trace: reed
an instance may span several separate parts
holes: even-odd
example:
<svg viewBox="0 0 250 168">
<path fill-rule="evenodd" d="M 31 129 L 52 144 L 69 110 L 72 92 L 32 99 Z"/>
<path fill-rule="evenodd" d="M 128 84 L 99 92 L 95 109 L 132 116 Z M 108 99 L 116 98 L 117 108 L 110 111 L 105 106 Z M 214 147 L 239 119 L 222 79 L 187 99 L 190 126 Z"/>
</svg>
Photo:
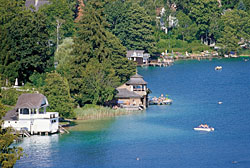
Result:
<svg viewBox="0 0 250 168">
<path fill-rule="evenodd" d="M 89 120 L 100 119 L 108 117 L 113 117 L 117 116 L 126 115 L 132 114 L 141 113 L 141 111 L 130 111 L 123 109 L 112 109 L 108 107 L 99 106 L 93 105 L 88 105 L 81 108 L 77 108 L 73 111 L 75 111 L 77 120 Z"/>
</svg>

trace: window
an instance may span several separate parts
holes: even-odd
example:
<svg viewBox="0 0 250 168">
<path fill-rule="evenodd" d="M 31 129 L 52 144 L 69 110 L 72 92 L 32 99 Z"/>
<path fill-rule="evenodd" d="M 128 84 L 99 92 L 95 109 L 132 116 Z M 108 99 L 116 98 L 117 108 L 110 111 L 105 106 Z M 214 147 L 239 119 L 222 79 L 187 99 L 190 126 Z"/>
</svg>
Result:
<svg viewBox="0 0 250 168">
<path fill-rule="evenodd" d="M 22 108 L 24 109 L 20 109 L 20 114 L 27 115 L 29 114 L 29 109 L 27 108 Z"/>
<path fill-rule="evenodd" d="M 144 91 L 144 89 L 143 85 L 134 85 L 133 87 L 133 91 Z"/>
</svg>

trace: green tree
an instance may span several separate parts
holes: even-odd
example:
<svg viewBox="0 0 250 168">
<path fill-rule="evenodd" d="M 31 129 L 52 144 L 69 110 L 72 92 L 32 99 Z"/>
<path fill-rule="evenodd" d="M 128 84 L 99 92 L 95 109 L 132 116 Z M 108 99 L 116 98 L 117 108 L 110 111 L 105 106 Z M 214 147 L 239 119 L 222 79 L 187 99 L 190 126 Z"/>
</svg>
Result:
<svg viewBox="0 0 250 168">
<path fill-rule="evenodd" d="M 84 92 L 83 88 L 88 81 L 83 80 L 84 76 L 83 72 L 85 71 L 89 61 L 93 59 L 98 60 L 99 63 L 103 64 L 103 66 L 110 68 L 110 72 L 107 71 L 108 74 L 114 71 L 116 77 L 118 77 L 120 83 L 127 81 L 131 75 L 135 72 L 135 66 L 134 62 L 130 61 L 126 58 L 126 49 L 121 44 L 120 40 L 113 35 L 112 33 L 108 32 L 105 28 L 107 24 L 103 16 L 102 9 L 99 2 L 93 2 L 87 4 L 83 15 L 79 23 L 77 33 L 74 39 L 73 51 L 72 54 L 74 55 L 67 64 L 67 72 L 63 72 L 64 76 L 66 76 L 69 81 L 70 85 L 71 94 L 78 102 L 81 106 L 85 102 L 91 100 L 83 100 L 84 96 L 83 94 Z M 97 101 L 90 101 L 94 103 Z"/>
<path fill-rule="evenodd" d="M 55 52 L 54 61 L 58 63 L 57 68 L 57 69 L 63 66 L 69 61 L 72 56 L 73 46 L 74 45 L 73 38 L 69 37 L 64 39 L 62 44 L 59 45 L 58 49 L 59 50 Z"/>
<path fill-rule="evenodd" d="M 190 9 L 189 15 L 191 19 L 195 21 L 198 27 L 198 37 L 201 38 L 202 41 L 207 40 L 209 37 L 209 29 L 212 18 L 221 16 L 220 15 L 220 11 L 219 4 L 217 0 L 192 0 L 194 1 L 189 3 Z"/>
<path fill-rule="evenodd" d="M 221 0 L 221 4 L 223 9 L 228 9 L 229 8 L 233 9 L 233 8 L 237 7 L 237 5 L 239 2 L 239 0 Z"/>
<path fill-rule="evenodd" d="M 23 155 L 23 149 L 20 147 L 13 146 L 12 143 L 18 138 L 17 136 L 12 134 L 10 128 L 6 129 L 2 129 L 2 125 L 3 121 L 1 120 L 3 116 L 4 116 L 6 112 L 6 108 L 0 103 L 0 167 L 5 168 L 12 168 L 18 159 L 19 160 Z"/>
<path fill-rule="evenodd" d="M 54 44 L 60 44 L 60 41 L 66 37 L 72 37 L 72 36 L 74 33 L 75 28 L 74 21 L 74 13 L 72 10 L 72 3 L 74 3 L 69 1 L 69 0 L 50 0 L 50 4 L 46 5 L 39 10 L 44 13 L 44 14 L 47 18 L 47 24 L 50 36 L 50 40 L 52 40 Z"/>
<path fill-rule="evenodd" d="M 112 68 L 110 64 L 105 62 L 101 63 L 96 59 L 94 58 L 95 59 L 91 59 L 82 73 L 82 80 L 84 81 L 81 89 L 80 92 L 82 103 L 83 104 L 97 104 L 102 105 L 107 101 L 112 100 L 115 92 L 115 86 L 116 88 L 119 84 L 119 79 L 116 75 L 115 77 L 115 72 L 113 68 Z"/>
<path fill-rule="evenodd" d="M 189 42 L 193 41 L 194 39 L 195 41 L 197 30 L 197 25 L 194 23 L 192 21 L 189 17 L 189 16 L 185 14 L 181 11 L 180 10 L 177 14 L 178 24 L 176 31 L 176 33 L 180 36 L 181 36 L 183 41 L 185 40 Z"/>
<path fill-rule="evenodd" d="M 62 77 L 61 75 L 55 72 L 51 72 L 53 73 L 48 73 L 46 76 L 45 82 L 45 86 L 43 88 L 43 94 L 47 97 L 49 104 L 49 110 L 52 111 L 57 111 L 61 117 L 72 118 L 76 117 L 73 111 L 74 105 L 73 100 L 70 95 L 69 85 L 67 79 Z"/>
<path fill-rule="evenodd" d="M 218 43 L 228 52 L 233 51 L 237 51 L 240 47 L 238 43 L 243 40 L 246 42 L 248 42 L 250 38 L 249 31 L 249 25 L 250 27 L 249 21 L 249 17 L 248 13 L 247 13 L 242 10 L 230 10 L 232 11 L 227 11 L 221 18 L 221 35 L 219 39 L 218 38 Z"/>
<path fill-rule="evenodd" d="M 154 33 L 151 17 L 146 13 L 144 8 L 135 3 L 131 2 L 126 2 L 124 3 L 117 4 L 120 5 L 124 5 L 126 6 L 122 7 L 119 8 L 124 10 L 118 14 L 120 14 L 120 15 L 115 21 L 117 22 L 113 23 L 110 23 L 114 28 L 110 31 L 119 38 L 124 46 L 129 50 L 144 50 L 151 53 L 155 51 L 155 40 L 153 35 Z M 117 5 L 116 5 L 114 6 L 110 6 L 112 7 L 111 11 L 115 11 Z M 114 16 L 108 16 L 108 18 L 112 18 Z M 110 15 L 113 12 L 109 12 Z M 108 19 L 109 22 L 112 19 Z"/>
<path fill-rule="evenodd" d="M 22 10 L 9 22 L 2 26 L 2 30 L 0 38 L 0 65 L 0 73 L 4 75 L 5 78 L 9 79 L 9 81 L 14 82 L 15 78 L 19 78 L 19 82 L 24 82 L 28 81 L 30 75 L 35 71 L 41 73 L 46 71 L 53 67 L 53 63 L 51 46 L 49 44 L 49 35 L 47 29 L 46 20 L 45 16 L 41 13 L 37 12 L 32 12 L 29 10 Z"/>
<path fill-rule="evenodd" d="M 246 7 L 243 1 L 241 0 L 238 5 L 237 9 L 239 10 L 243 10 L 246 11 Z"/>
<path fill-rule="evenodd" d="M 42 73 L 34 72 L 29 78 L 29 80 L 32 84 L 34 86 L 37 88 L 40 88 L 44 86 L 45 84 L 46 73 Z"/>
</svg>

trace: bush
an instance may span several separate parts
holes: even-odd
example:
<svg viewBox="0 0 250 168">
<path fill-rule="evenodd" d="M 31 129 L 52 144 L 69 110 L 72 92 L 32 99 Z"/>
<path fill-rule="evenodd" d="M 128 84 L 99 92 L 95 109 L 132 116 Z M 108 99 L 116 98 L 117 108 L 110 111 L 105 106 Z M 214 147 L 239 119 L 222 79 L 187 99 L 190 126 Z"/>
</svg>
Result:
<svg viewBox="0 0 250 168">
<path fill-rule="evenodd" d="M 32 85 L 36 87 L 37 88 L 41 87 L 45 85 L 45 81 L 46 75 L 45 73 L 41 74 L 37 72 L 33 73 L 29 78 L 30 82 L 31 80 Z"/>
<path fill-rule="evenodd" d="M 1 102 L 6 105 L 14 106 L 15 105 L 17 101 L 19 96 L 25 92 L 17 91 L 18 90 L 11 88 L 13 89 L 2 90 L 1 92 L 2 98 Z"/>
</svg>

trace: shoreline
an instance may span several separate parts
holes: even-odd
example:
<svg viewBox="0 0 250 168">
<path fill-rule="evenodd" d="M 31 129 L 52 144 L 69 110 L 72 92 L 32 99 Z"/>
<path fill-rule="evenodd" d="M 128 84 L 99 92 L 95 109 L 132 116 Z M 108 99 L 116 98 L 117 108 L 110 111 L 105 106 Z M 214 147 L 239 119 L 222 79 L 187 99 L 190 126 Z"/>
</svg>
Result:
<svg viewBox="0 0 250 168">
<path fill-rule="evenodd" d="M 98 109 L 98 111 L 96 114 L 96 109 L 94 108 L 87 109 L 88 111 L 92 111 L 94 113 L 90 114 L 85 114 L 81 116 L 77 116 L 76 119 L 66 119 L 63 121 L 58 123 L 63 127 L 70 127 L 75 126 L 75 122 L 80 121 L 92 121 L 105 119 L 119 117 L 119 116 L 132 115 L 143 113 L 146 111 L 144 110 L 140 110 L 134 111 L 122 109 L 116 109 L 116 110 L 105 107 L 100 108 L 102 109 Z M 60 124 L 60 123 L 64 123 L 65 124 Z M 81 109 L 80 107 L 79 109 Z M 108 112 L 107 110 L 108 108 Z M 84 113 L 83 111 L 82 113 Z"/>
</svg>

